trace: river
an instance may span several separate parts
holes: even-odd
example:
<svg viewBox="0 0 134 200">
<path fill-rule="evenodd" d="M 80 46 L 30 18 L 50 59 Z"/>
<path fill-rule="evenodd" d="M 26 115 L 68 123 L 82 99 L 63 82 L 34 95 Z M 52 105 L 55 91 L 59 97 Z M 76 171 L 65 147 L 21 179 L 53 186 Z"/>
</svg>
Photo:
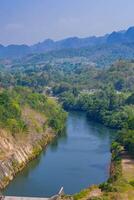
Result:
<svg viewBox="0 0 134 200">
<path fill-rule="evenodd" d="M 24 196 L 33 196 L 46 197 L 51 196 L 57 193 L 62 186 L 64 187 L 64 191 L 68 194 L 72 194 L 77 192 L 93 184 L 98 184 L 106 181 L 109 176 L 109 168 L 111 156 L 110 151 L 110 147 L 111 141 L 114 136 L 114 131 L 111 130 L 99 124 L 92 122 L 88 121 L 84 113 L 76 112 L 70 112 L 66 124 L 66 129 L 62 136 L 54 141 L 37 159 L 33 161 L 20 173 L 16 177 L 3 192 L 7 195 Z"/>
</svg>

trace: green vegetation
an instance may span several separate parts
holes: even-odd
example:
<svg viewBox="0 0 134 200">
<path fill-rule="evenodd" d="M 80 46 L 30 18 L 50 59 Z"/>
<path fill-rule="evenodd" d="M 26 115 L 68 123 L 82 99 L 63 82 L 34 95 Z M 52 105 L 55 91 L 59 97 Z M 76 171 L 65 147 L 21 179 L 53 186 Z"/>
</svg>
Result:
<svg viewBox="0 0 134 200">
<path fill-rule="evenodd" d="M 12 133 L 21 132 L 22 132 L 26 131 L 27 128 L 25 123 L 21 117 L 21 109 L 19 101 L 18 102 L 16 97 L 16 99 L 9 95 L 8 91 L 3 90 L 0 94 L 0 125 L 2 128 L 6 127 L 10 129 Z"/>
<path fill-rule="evenodd" d="M 98 68 L 88 59 L 84 57 L 67 57 L 57 58 L 52 54 L 50 59 L 45 59 L 44 54 L 36 55 L 29 55 L 22 60 L 6 61 L 1 60 L 0 84 L 2 88 L 6 88 L 10 86 L 15 87 L 13 94 L 10 93 L 10 99 L 5 101 L 9 106 L 6 105 L 1 107 L 1 123 L 6 125 L 11 129 L 18 129 L 15 131 L 26 129 L 26 125 L 21 116 L 21 111 L 20 107 L 25 104 L 27 104 L 32 108 L 40 112 L 44 112 L 48 119 L 47 121 L 48 125 L 52 126 L 58 133 L 63 128 L 64 118 L 61 113 L 62 113 L 61 106 L 57 108 L 57 104 L 51 99 L 38 93 L 43 93 L 48 95 L 57 97 L 66 110 L 76 110 L 85 111 L 89 119 L 97 121 L 104 124 L 106 126 L 116 129 L 126 129 L 133 130 L 134 128 L 134 64 L 133 60 L 127 61 L 120 60 L 109 67 L 105 68 Z M 9 113 L 13 116 L 7 116 L 6 112 L 14 106 L 15 108 L 15 113 L 11 112 Z M 23 89 L 25 86 L 31 89 L 33 92 L 28 89 Z M 5 91 L 0 94 L 4 96 Z M 3 118 L 6 114 L 7 119 Z"/>
<path fill-rule="evenodd" d="M 133 192 L 134 179 L 127 178 L 126 172 L 124 173 L 122 169 L 122 151 L 125 151 L 133 156 L 134 156 L 134 60 L 128 61 L 120 60 L 110 66 L 108 65 L 120 55 L 120 51 L 113 54 L 110 46 L 107 46 L 104 51 L 99 60 L 98 59 L 99 54 L 96 53 L 92 61 L 91 56 L 94 51 L 99 53 L 103 49 L 92 48 L 91 53 L 87 49 L 79 50 L 64 51 L 53 52 L 46 54 L 30 55 L 21 60 L 7 61 L 0 61 L 1 70 L 0 75 L 0 84 L 1 88 L 0 97 L 0 127 L 10 130 L 12 134 L 19 133 L 28 133 L 28 122 L 23 118 L 23 107 L 29 107 L 45 116 L 46 122 L 44 123 L 41 122 L 41 128 L 34 118 L 30 117 L 33 124 L 32 128 L 36 129 L 37 133 L 44 130 L 48 127 L 52 127 L 55 132 L 59 133 L 63 130 L 66 117 L 65 113 L 60 105 L 54 101 L 52 96 L 56 97 L 62 105 L 65 110 L 76 110 L 86 112 L 89 120 L 93 120 L 103 124 L 111 128 L 120 130 L 116 141 L 112 145 L 111 149 L 112 153 L 111 176 L 107 182 L 93 188 L 92 189 L 99 193 L 100 188 L 102 192 L 99 197 L 90 198 L 91 199 L 121 199 L 127 192 L 127 195 L 133 196 Z M 89 194 L 93 193 L 91 189 L 87 189 L 73 196 L 75 200 L 82 199 L 89 199 Z M 34 153 L 37 154 L 41 149 L 36 148 Z M 98 66 L 104 66 L 104 62 L 107 67 L 103 68 L 98 68 Z M 81 56 L 76 57 L 79 51 Z M 67 51 L 69 55 L 66 57 Z M 124 45 L 122 48 L 126 48 Z M 132 176 L 132 173 L 128 173 Z"/>
<path fill-rule="evenodd" d="M 127 180 L 126 174 L 124 174 L 122 167 L 122 153 L 124 149 L 122 145 L 121 147 L 121 144 L 117 142 L 113 142 L 111 147 L 112 157 L 110 171 L 110 177 L 107 182 L 105 182 L 101 184 L 98 186 L 94 186 L 86 189 L 77 194 L 74 195 L 74 199 L 79 200 L 77 199 L 88 200 L 86 199 L 93 200 L 112 200 L 116 199 L 123 200 L 127 199 L 132 200 L 133 198 L 134 193 L 133 186 L 133 182 L 132 178 L 131 181 Z M 127 173 L 130 173 L 128 169 L 126 169 Z M 100 192 L 99 193 L 99 188 L 102 191 Z M 96 197 L 94 195 L 95 193 Z"/>
<path fill-rule="evenodd" d="M 9 90 L 2 90 L 0 93 L 0 125 L 2 128 L 6 128 L 10 130 L 13 134 L 18 133 L 27 132 L 27 122 L 23 119 L 22 115 L 22 111 L 24 107 L 25 106 L 29 106 L 33 109 L 38 111 L 43 114 L 47 119 L 47 124 L 54 129 L 54 131 L 58 133 L 62 131 L 64 127 L 65 123 L 66 115 L 65 113 L 59 105 L 53 100 L 43 95 L 36 93 L 34 93 L 29 89 L 17 87 L 16 88 Z M 48 125 L 44 125 L 42 126 L 46 126 Z"/>
<path fill-rule="evenodd" d="M 64 59 L 52 59 L 48 61 L 42 60 L 42 56 L 38 61 L 38 58 L 40 58 L 40 55 L 36 55 L 37 59 L 34 59 L 29 56 L 29 58 L 18 61 L 11 61 L 10 65 L 3 61 L 5 66 L 1 69 L 0 76 L 0 85 L 3 87 L 7 87 L 19 85 L 20 86 L 29 87 L 38 92 L 46 92 L 51 93 L 52 91 L 54 95 L 59 96 L 64 92 L 71 91 L 85 91 L 89 92 L 95 89 L 100 89 L 108 84 L 112 85 L 114 89 L 120 92 L 132 92 L 134 89 L 134 79 L 133 81 L 134 73 L 134 61 L 125 61 L 121 60 L 117 62 L 110 66 L 103 68 L 97 68 L 95 64 L 93 64 L 90 60 L 79 57 L 71 59 L 72 58 Z"/>
<path fill-rule="evenodd" d="M 134 128 L 134 109 L 133 105 L 127 103 L 127 102 L 130 97 L 126 96 L 128 95 L 124 93 L 119 93 L 112 88 L 114 87 L 108 86 L 110 87 L 105 87 L 99 90 L 97 90 L 92 93 L 79 93 L 78 95 L 74 95 L 73 93 L 66 92 L 62 94 L 60 98 L 64 108 L 68 110 L 81 110 L 86 112 L 89 119 L 92 120 L 102 123 L 107 126 L 112 128 L 119 129 L 125 128 L 132 129 Z"/>
<path fill-rule="evenodd" d="M 133 157 L 134 155 L 134 127 L 133 130 L 124 130 L 120 131 L 118 136 L 117 141 L 124 146 L 125 150 L 129 152 L 129 155 L 130 153 Z"/>
<path fill-rule="evenodd" d="M 86 190 L 83 190 L 80 192 L 74 195 L 73 198 L 74 200 L 78 200 L 82 198 L 87 196 L 89 194 L 89 190 L 88 189 L 84 189 Z"/>
</svg>

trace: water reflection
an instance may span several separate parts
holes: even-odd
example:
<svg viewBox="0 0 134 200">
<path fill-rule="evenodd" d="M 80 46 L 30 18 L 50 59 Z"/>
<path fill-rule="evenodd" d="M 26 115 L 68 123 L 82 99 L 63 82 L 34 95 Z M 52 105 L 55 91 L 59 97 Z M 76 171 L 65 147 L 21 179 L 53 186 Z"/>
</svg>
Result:
<svg viewBox="0 0 134 200">
<path fill-rule="evenodd" d="M 60 134 L 51 142 L 50 147 L 51 151 L 55 151 L 58 147 L 58 144 L 61 142 L 65 144 L 67 141 L 67 129 L 65 126 L 65 130 Z"/>
<path fill-rule="evenodd" d="M 110 150 L 110 144 L 114 136 L 114 131 L 107 128 L 99 124 L 93 122 L 89 122 L 85 114 L 78 112 L 73 112 L 69 114 L 67 122 L 65 131 L 58 137 L 48 146 L 47 150 L 42 153 L 37 159 L 33 161 L 19 174 L 16 177 L 8 187 L 4 190 L 4 194 L 8 195 L 29 196 L 36 196 L 43 197 L 55 195 L 62 185 L 66 193 L 70 194 L 75 193 L 88 186 L 94 184 L 98 184 L 106 180 L 109 176 L 109 165 L 111 157 Z"/>
</svg>

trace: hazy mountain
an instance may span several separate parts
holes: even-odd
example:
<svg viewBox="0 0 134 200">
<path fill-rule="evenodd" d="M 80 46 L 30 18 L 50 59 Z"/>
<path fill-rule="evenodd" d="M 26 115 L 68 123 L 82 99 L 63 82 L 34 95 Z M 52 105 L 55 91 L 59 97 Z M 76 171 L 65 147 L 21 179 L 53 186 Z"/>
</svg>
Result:
<svg viewBox="0 0 134 200">
<path fill-rule="evenodd" d="M 32 46 L 31 47 L 31 51 L 34 52 L 38 52 L 38 53 L 46 51 L 50 51 L 54 49 L 55 42 L 53 40 L 49 39 L 48 39 L 43 42 L 38 43 Z"/>
<path fill-rule="evenodd" d="M 10 45 L 6 47 L 5 47 L 1 45 L 0 46 L 0 58 L 16 58 L 21 57 L 25 55 L 30 54 L 28 53 L 32 50 L 31 49 L 29 46 L 25 45 Z"/>
<path fill-rule="evenodd" d="M 134 42 L 134 27 L 130 27 L 127 31 L 114 32 L 109 35 L 107 39 L 107 43 L 117 43 L 115 44 L 124 43 L 129 43 Z"/>
<path fill-rule="evenodd" d="M 134 42 L 134 27 L 131 27 L 125 32 L 124 37 L 125 35 L 125 40 L 128 42 Z"/>
<path fill-rule="evenodd" d="M 98 37 L 92 36 L 93 37 L 83 38 L 73 37 L 65 39 L 58 41 L 54 41 L 50 39 L 45 40 L 44 42 L 36 44 L 32 46 L 31 47 L 32 51 L 35 52 L 41 52 L 41 53 L 43 52 L 55 50 L 67 49 L 74 48 L 79 48 L 89 46 L 93 46 L 99 44 L 103 44 L 105 41 L 106 43 L 107 35 L 102 37 Z"/>
<path fill-rule="evenodd" d="M 108 45 L 118 45 L 118 51 L 119 49 L 119 45 L 125 45 L 123 44 L 130 46 L 130 44 L 134 42 L 134 27 L 130 27 L 129 29 L 125 31 L 113 32 L 110 34 L 105 35 L 101 37 L 92 36 L 92 37 L 83 38 L 73 37 L 65 39 L 58 41 L 54 41 L 50 39 L 48 39 L 44 41 L 31 46 L 25 45 L 10 45 L 6 47 L 5 47 L 2 45 L 0 45 L 0 58 L 16 58 L 24 56 L 28 54 L 37 53 L 44 53 L 52 51 L 56 51 L 70 49 L 78 49 L 88 47 L 86 48 L 95 47 L 106 48 L 103 46 Z"/>
</svg>

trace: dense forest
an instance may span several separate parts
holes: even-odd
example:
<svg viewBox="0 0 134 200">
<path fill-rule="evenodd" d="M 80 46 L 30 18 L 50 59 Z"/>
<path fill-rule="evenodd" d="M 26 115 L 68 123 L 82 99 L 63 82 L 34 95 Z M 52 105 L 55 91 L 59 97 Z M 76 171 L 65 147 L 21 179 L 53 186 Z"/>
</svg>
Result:
<svg viewBox="0 0 134 200">
<path fill-rule="evenodd" d="M 30 87 L 38 92 L 42 92 L 46 90 L 48 86 L 57 96 L 58 94 L 71 89 L 75 89 L 80 91 L 84 90 L 99 89 L 104 86 L 108 84 L 113 85 L 114 89 L 118 91 L 133 91 L 134 87 L 134 78 L 133 80 L 134 72 L 134 64 L 133 60 L 127 61 L 120 60 L 114 63 L 110 66 L 104 68 L 100 68 L 96 67 L 93 63 L 86 59 L 82 58 L 76 58 L 74 59 L 55 59 L 48 62 L 43 62 L 45 61 L 39 62 L 37 58 L 37 60 L 25 60 L 18 62 L 19 61 L 0 60 L 0 83 L 1 87 L 7 87 L 19 85 L 20 86 Z"/>
<path fill-rule="evenodd" d="M 44 54 L 39 54 L 35 55 L 30 55 L 18 60 L 2 59 L 0 61 L 0 84 L 1 88 L 5 88 L 5 91 L 1 93 L 1 124 L 4 123 L 12 129 L 12 128 L 16 122 L 15 128 L 26 129 L 26 125 L 21 118 L 20 110 L 21 98 L 27 101 L 22 103 L 28 103 L 32 106 L 38 106 L 38 104 L 43 104 L 43 100 L 46 105 L 45 109 L 50 108 L 49 103 L 50 100 L 46 101 L 42 98 L 48 99 L 40 95 L 42 94 L 50 96 L 55 96 L 63 106 L 64 109 L 69 110 L 76 110 L 85 111 L 90 120 L 94 120 L 114 129 L 126 129 L 133 130 L 134 128 L 134 64 L 133 60 L 128 61 L 122 60 L 115 61 L 111 66 L 101 67 L 98 68 L 95 64 L 85 57 L 63 58 L 56 58 L 51 53 L 52 59 L 45 59 Z M 30 88 L 31 93 L 25 92 L 30 89 L 24 89 L 23 94 L 20 92 L 16 92 L 16 86 L 19 88 Z M 54 121 L 50 120 L 53 125 L 56 129 L 60 129 L 54 120 L 57 120 L 53 115 Z M 8 113 L 8 109 L 12 111 Z M 5 92 L 9 87 L 8 92 Z"/>
<path fill-rule="evenodd" d="M 41 54 L 27 56 L 23 59 L 18 60 L 2 59 L 0 61 L 0 127 L 10 132 L 10 134 L 14 137 L 30 133 L 29 132 L 29 119 L 26 118 L 24 111 L 29 112 L 32 123 L 31 129 L 36 130 L 36 134 L 44 132 L 49 126 L 53 129 L 55 133 L 61 133 L 64 128 L 67 113 L 63 110 L 70 111 L 84 111 L 87 115 L 88 119 L 98 122 L 110 128 L 118 130 L 116 141 L 114 141 L 111 148 L 112 156 L 112 165 L 114 169 L 111 176 L 107 182 L 97 186 L 104 194 L 109 195 L 109 191 L 113 196 L 116 192 L 120 192 L 120 187 L 124 188 L 127 187 L 133 192 L 133 180 L 131 183 L 124 181 L 121 171 L 121 157 L 122 151 L 126 151 L 133 156 L 134 152 L 134 60 L 119 60 L 110 65 L 99 67 L 88 59 L 83 57 L 67 58 L 55 58 L 48 60 Z M 91 190 L 87 190 L 75 195 L 74 199 L 80 199 Z M 32 118 L 32 115 L 38 116 L 38 111 L 40 114 L 37 120 Z M 41 120 L 43 114 L 43 121 Z"/>
</svg>

